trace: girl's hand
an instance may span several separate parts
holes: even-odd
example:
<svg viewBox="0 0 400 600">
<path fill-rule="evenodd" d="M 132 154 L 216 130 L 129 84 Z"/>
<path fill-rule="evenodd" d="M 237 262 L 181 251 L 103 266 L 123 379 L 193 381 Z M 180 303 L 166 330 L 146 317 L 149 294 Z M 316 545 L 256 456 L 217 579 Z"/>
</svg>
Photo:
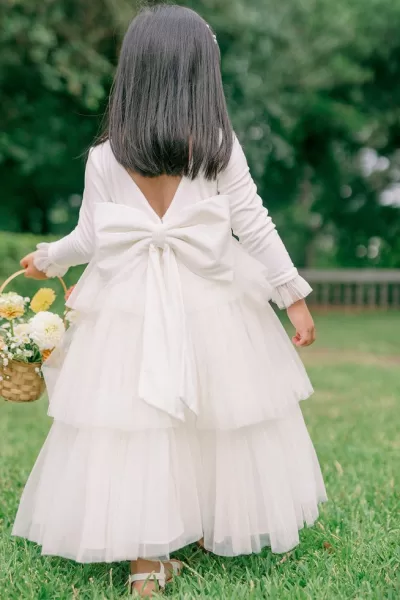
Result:
<svg viewBox="0 0 400 600">
<path fill-rule="evenodd" d="M 39 280 L 43 280 L 48 279 L 44 272 L 38 270 L 34 265 L 34 257 L 35 253 L 31 253 L 26 256 L 20 261 L 20 265 L 25 269 L 25 277 Z"/>
<path fill-rule="evenodd" d="M 296 334 L 292 339 L 294 345 L 300 347 L 310 346 L 316 339 L 314 322 L 309 310 L 304 300 L 299 300 L 290 306 L 287 310 L 288 317 L 296 330 Z"/>
</svg>

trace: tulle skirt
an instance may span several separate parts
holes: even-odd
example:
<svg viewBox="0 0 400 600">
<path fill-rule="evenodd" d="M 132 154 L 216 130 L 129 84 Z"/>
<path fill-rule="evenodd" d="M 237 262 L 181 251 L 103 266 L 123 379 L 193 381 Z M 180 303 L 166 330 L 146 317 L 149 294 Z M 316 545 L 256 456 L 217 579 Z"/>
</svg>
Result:
<svg viewBox="0 0 400 600">
<path fill-rule="evenodd" d="M 189 427 L 147 431 L 123 432 L 101 429 L 80 429 L 60 423 L 53 425 L 24 491 L 13 533 L 41 544 L 43 554 L 57 555 L 83 562 L 108 562 L 147 557 L 151 558 L 168 556 L 172 552 L 203 537 L 206 548 L 219 555 L 232 556 L 260 551 L 263 546 L 270 545 L 273 552 L 286 552 L 299 543 L 298 531 L 305 524 L 311 525 L 318 516 L 317 502 L 325 500 L 325 491 L 314 449 L 310 441 L 299 407 L 294 407 L 287 418 L 233 431 L 203 431 Z"/>
<path fill-rule="evenodd" d="M 42 553 L 61 556 L 81 562 L 103 562 L 162 557 L 203 537 L 207 549 L 219 555 L 230 556 L 258 552 L 268 544 L 274 552 L 287 552 L 299 542 L 298 532 L 304 524 L 311 525 L 318 516 L 318 503 L 327 499 L 316 455 L 298 404 L 312 393 L 312 387 L 300 359 L 267 300 L 263 277 L 253 274 L 248 264 L 234 286 L 220 290 L 203 281 L 188 281 L 192 275 L 182 273 L 193 362 L 199 405 L 197 417 L 188 410 L 183 423 L 145 403 L 137 396 L 143 322 L 141 293 L 134 296 L 116 284 L 103 299 L 95 271 L 89 269 L 72 303 L 81 313 L 65 340 L 46 363 L 45 374 L 50 400 L 49 413 L 55 420 L 25 488 L 12 532 L 42 545 Z M 136 290 L 143 290 L 138 277 Z"/>
</svg>

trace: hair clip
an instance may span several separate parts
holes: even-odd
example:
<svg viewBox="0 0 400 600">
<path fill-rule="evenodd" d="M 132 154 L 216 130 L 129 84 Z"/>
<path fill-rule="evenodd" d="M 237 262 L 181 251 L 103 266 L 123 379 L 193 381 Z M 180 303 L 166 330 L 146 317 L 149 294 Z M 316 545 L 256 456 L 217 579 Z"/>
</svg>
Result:
<svg viewBox="0 0 400 600">
<path fill-rule="evenodd" d="M 213 37 L 215 44 L 219 45 L 218 44 L 216 35 L 212 32 L 210 25 L 206 23 L 207 28 L 209 29 Z"/>
</svg>

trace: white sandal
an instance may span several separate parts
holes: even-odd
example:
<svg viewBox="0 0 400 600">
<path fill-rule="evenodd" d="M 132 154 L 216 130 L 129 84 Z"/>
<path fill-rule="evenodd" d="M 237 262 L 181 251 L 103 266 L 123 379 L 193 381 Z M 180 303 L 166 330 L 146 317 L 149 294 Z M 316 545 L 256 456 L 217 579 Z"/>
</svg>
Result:
<svg viewBox="0 0 400 600">
<path fill-rule="evenodd" d="M 129 586 L 130 592 L 132 589 L 132 585 L 137 582 L 149 583 L 153 581 L 158 583 L 158 585 L 161 589 L 165 589 L 166 583 L 171 582 L 172 577 L 180 574 L 182 567 L 182 563 L 177 560 L 172 559 L 165 562 L 171 565 L 172 569 L 171 576 L 167 579 L 166 575 L 165 566 L 162 561 L 153 561 L 159 563 L 160 567 L 160 571 L 158 572 L 153 571 L 149 573 L 144 573 L 130 574 L 129 579 Z"/>
</svg>

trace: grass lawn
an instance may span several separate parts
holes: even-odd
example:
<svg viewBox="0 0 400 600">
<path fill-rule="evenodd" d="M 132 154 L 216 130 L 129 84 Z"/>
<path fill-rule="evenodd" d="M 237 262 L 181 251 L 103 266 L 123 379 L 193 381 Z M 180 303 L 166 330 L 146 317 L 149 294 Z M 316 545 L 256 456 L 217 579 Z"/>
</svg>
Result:
<svg viewBox="0 0 400 600">
<path fill-rule="evenodd" d="M 329 314 L 316 317 L 319 334 L 318 344 L 302 353 L 317 391 L 313 398 L 302 405 L 321 462 L 330 501 L 321 508 L 321 516 L 316 526 L 301 532 L 301 545 L 287 555 L 272 555 L 267 548 L 261 555 L 230 559 L 224 559 L 204 554 L 193 546 L 177 554 L 189 565 L 183 576 L 169 587 L 165 597 L 177 600 L 204 598 L 235 600 L 260 599 L 289 600 L 400 599 L 400 503 L 398 482 L 400 459 L 399 413 L 400 405 L 400 313 L 353 315 Z M 113 599 L 126 597 L 127 563 L 111 565 L 80 565 L 57 558 L 41 557 L 39 549 L 33 544 L 10 538 L 10 531 L 21 491 L 50 425 L 46 412 L 46 404 L 43 400 L 32 405 L 22 406 L 0 402 L 0 600 L 26 599 L 47 600 L 76 599 Z"/>
</svg>

